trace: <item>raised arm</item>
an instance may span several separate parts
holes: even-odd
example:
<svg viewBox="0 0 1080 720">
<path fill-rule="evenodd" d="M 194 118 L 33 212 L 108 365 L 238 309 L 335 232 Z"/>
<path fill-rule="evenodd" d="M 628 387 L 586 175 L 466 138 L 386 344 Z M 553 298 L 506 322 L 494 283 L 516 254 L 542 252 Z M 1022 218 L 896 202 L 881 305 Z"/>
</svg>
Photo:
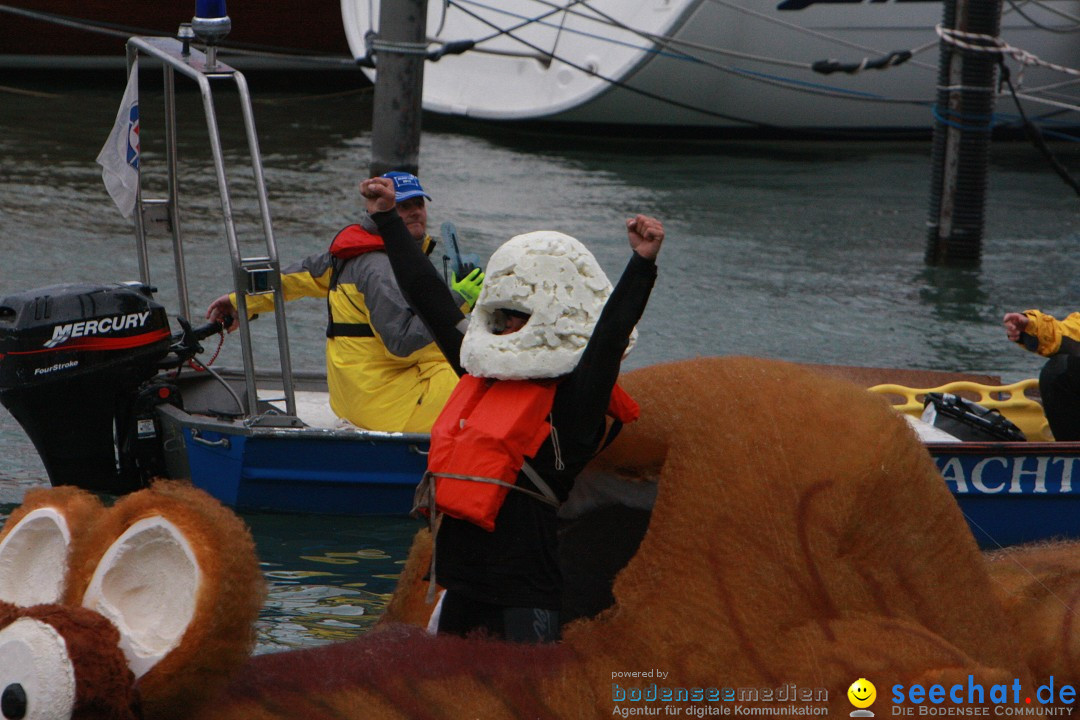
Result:
<svg viewBox="0 0 1080 720">
<path fill-rule="evenodd" d="M 395 208 L 395 194 L 392 179 L 375 177 L 363 181 L 360 186 L 361 195 L 365 198 L 368 211 L 378 227 L 397 282 L 403 295 L 413 310 L 426 326 L 445 357 L 459 375 L 465 374 L 460 365 L 460 347 L 464 329 L 464 317 L 449 289 L 406 228 Z"/>
<path fill-rule="evenodd" d="M 634 252 L 646 259 L 654 261 L 658 255 L 665 235 L 662 223 L 658 220 L 649 216 L 640 214 L 626 220 L 629 243 Z"/>
<path fill-rule="evenodd" d="M 628 263 L 607 301 L 589 341 L 575 370 L 566 381 L 573 386 L 580 411 L 574 421 L 582 423 L 581 432 L 586 432 L 597 417 L 601 417 L 606 410 L 611 393 L 619 374 L 622 358 L 628 346 L 630 334 L 642 316 L 657 275 L 655 260 L 664 239 L 664 230 L 661 221 L 645 215 L 638 215 L 625 221 L 629 242 L 633 252 Z"/>
</svg>

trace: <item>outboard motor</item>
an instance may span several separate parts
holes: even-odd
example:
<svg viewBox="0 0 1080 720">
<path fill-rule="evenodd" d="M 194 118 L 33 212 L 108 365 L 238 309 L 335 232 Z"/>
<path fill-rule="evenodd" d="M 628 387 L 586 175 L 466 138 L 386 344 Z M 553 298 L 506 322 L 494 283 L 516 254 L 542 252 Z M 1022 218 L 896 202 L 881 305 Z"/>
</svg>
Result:
<svg viewBox="0 0 1080 720">
<path fill-rule="evenodd" d="M 0 300 L 0 402 L 17 420 L 33 442 L 54 485 L 71 484 L 94 490 L 117 493 L 139 488 L 156 467 L 139 468 L 138 436 L 154 435 L 152 404 L 164 401 L 179 402 L 168 385 L 150 383 L 173 344 L 165 308 L 153 299 L 153 289 L 140 283 L 104 285 L 70 284 L 50 286 L 11 295 Z"/>
</svg>

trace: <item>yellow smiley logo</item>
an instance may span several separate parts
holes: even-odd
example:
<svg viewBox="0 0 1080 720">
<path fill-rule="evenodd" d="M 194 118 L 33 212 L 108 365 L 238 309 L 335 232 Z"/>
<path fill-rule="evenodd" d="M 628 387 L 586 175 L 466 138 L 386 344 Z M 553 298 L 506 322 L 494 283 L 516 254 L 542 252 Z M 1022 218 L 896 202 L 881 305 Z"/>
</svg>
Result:
<svg viewBox="0 0 1080 720">
<path fill-rule="evenodd" d="M 876 699 L 876 688 L 872 683 L 864 678 L 860 678 L 849 686 L 847 693 L 849 700 L 854 707 L 859 708 L 866 708 L 873 704 Z"/>
</svg>

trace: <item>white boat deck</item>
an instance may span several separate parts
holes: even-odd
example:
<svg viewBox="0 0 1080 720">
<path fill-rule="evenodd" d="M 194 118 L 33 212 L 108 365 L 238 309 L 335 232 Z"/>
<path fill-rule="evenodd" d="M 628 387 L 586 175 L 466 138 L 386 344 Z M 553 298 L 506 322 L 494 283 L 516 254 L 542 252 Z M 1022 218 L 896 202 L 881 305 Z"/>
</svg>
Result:
<svg viewBox="0 0 1080 720">
<path fill-rule="evenodd" d="M 329 406 L 328 393 L 312 391 L 295 391 L 297 416 L 307 425 L 311 427 L 330 429 L 357 428 L 352 423 L 335 415 Z M 939 428 L 907 414 L 902 414 L 923 443 L 959 442 L 958 438 Z M 265 398 L 279 397 L 273 390 L 259 389 L 259 396 Z M 274 400 L 270 403 L 284 412 L 285 408 L 284 401 Z"/>
<path fill-rule="evenodd" d="M 329 407 L 328 393 L 322 392 L 298 390 L 294 392 L 297 417 L 307 425 L 311 427 L 330 429 L 352 428 L 356 427 L 346 420 L 338 417 Z M 259 389 L 259 398 L 280 398 L 281 392 L 273 390 Z M 273 399 L 270 404 L 284 412 L 286 408 L 284 400 Z"/>
</svg>

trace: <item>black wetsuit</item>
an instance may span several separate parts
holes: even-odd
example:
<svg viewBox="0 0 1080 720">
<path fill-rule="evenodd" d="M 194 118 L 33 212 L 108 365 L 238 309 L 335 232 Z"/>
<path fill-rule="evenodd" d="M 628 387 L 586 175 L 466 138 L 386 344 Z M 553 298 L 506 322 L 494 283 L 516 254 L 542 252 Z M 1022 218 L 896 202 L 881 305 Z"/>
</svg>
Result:
<svg viewBox="0 0 1080 720">
<path fill-rule="evenodd" d="M 444 516 L 437 537 L 436 579 L 446 590 L 439 631 L 463 634 L 478 627 L 514 640 L 556 640 L 562 585 L 558 561 L 556 508 L 511 490 L 497 516 L 493 533 L 460 519 Z M 551 419 L 559 445 L 558 458 L 550 436 L 529 463 L 564 501 L 576 477 L 598 450 L 607 430 L 606 412 L 631 332 L 643 313 L 657 274 L 655 263 L 634 253 L 613 291 L 574 370 L 562 378 L 555 395 Z M 374 214 L 400 288 L 459 376 L 463 317 L 432 264 L 424 258 L 395 211 Z M 536 489 L 524 474 L 518 474 L 517 485 Z"/>
</svg>

